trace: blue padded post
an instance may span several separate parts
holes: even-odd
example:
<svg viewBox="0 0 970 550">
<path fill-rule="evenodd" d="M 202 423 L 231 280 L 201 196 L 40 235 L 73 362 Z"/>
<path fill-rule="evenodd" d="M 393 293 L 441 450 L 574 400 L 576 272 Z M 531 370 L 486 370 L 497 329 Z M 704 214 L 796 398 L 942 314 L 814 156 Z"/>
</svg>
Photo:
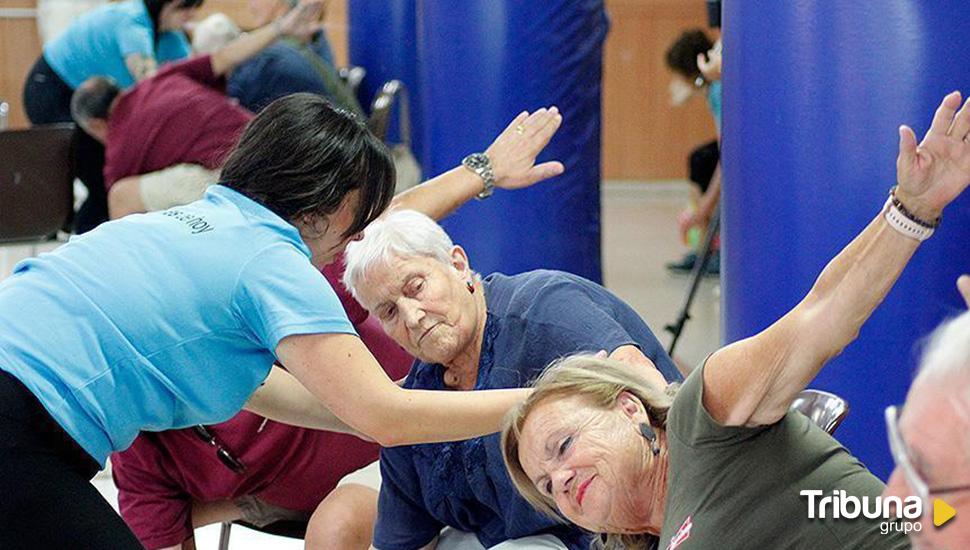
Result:
<svg viewBox="0 0 970 550">
<path fill-rule="evenodd" d="M 546 0 L 538 3 L 515 0 L 464 0 L 460 2 L 418 0 L 419 77 L 424 117 L 424 142 L 428 144 L 429 158 L 425 172 L 436 175 L 457 165 L 465 155 L 483 150 L 519 112 L 556 104 L 564 114 L 563 126 L 539 161 L 558 159 L 566 165 L 566 174 L 524 191 L 498 192 L 491 199 L 466 206 L 443 223 L 455 241 L 469 250 L 473 268 L 479 271 L 514 273 L 537 268 L 563 269 L 600 282 L 601 278 L 599 199 L 602 56 L 608 25 L 602 0 Z"/>
<path fill-rule="evenodd" d="M 794 306 L 808 291 L 825 264 L 877 214 L 895 180 L 895 160 L 898 149 L 897 126 L 908 123 L 922 138 L 943 95 L 957 88 L 970 94 L 970 52 L 965 43 L 970 4 L 960 0 L 926 3 L 901 0 L 874 2 L 845 2 L 834 0 L 748 0 L 724 3 L 723 156 L 724 180 L 722 237 L 723 247 L 724 341 L 731 342 L 759 332 Z M 936 236 L 923 244 L 891 293 L 862 330 L 858 340 L 825 368 L 812 386 L 838 393 L 849 401 L 852 411 L 837 437 L 884 480 L 892 468 L 882 413 L 886 405 L 902 402 L 913 375 L 919 340 L 945 318 L 965 309 L 954 287 L 958 274 L 970 271 L 970 197 L 965 195 L 948 208 Z"/>
</svg>

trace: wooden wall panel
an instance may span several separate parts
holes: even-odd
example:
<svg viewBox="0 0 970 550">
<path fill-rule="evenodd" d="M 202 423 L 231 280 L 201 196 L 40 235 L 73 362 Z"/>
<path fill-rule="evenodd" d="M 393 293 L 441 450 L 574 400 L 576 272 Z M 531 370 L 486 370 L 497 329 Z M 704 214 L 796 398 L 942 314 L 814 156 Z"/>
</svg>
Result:
<svg viewBox="0 0 970 550">
<path fill-rule="evenodd" d="M 10 104 L 10 115 L 8 121 L 10 128 L 22 128 L 28 126 L 22 103 L 22 93 L 25 77 L 40 53 L 40 42 L 35 18 L 12 18 L 0 17 L 0 101 L 5 101 Z M 19 8 L 34 8 L 35 0 L 0 0 L 0 9 Z"/>
<path fill-rule="evenodd" d="M 671 77 L 663 59 L 666 49 L 679 33 L 690 27 L 706 27 L 706 9 L 703 0 L 605 0 L 611 18 L 611 29 L 606 45 L 604 68 L 603 174 L 605 179 L 626 179 L 639 180 L 685 178 L 687 173 L 686 156 L 693 147 L 715 136 L 715 129 L 704 100 L 699 95 L 681 107 L 670 107 L 667 87 Z"/>
</svg>

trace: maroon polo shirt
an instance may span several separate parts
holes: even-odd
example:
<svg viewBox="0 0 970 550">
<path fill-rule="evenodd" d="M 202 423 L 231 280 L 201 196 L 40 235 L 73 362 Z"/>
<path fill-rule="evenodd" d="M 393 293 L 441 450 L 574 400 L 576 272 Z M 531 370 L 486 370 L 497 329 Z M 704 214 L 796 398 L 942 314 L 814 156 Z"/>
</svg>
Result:
<svg viewBox="0 0 970 550">
<path fill-rule="evenodd" d="M 348 435 L 298 428 L 270 421 L 263 424 L 264 418 L 248 412 L 241 412 L 229 421 L 209 427 L 210 432 L 247 467 L 242 475 L 231 470 L 217 459 L 215 449 L 203 442 L 189 429 L 153 433 L 143 432 L 126 451 L 111 455 L 113 475 L 117 488 L 121 516 L 146 548 L 153 549 L 177 545 L 192 536 L 191 517 L 192 501 L 229 500 L 248 495 L 287 509 L 312 512 L 344 476 L 378 459 L 379 446 Z M 323 271 L 343 303 L 362 340 L 393 380 L 406 376 L 413 359 L 383 332 L 379 322 L 368 314 L 350 295 L 339 281 L 344 270 L 341 257 Z"/>
<path fill-rule="evenodd" d="M 205 55 L 166 65 L 154 76 L 140 82 L 120 96 L 109 117 L 104 174 L 106 189 L 122 178 L 151 172 L 182 163 L 199 164 L 211 170 L 218 170 L 253 115 L 224 94 L 225 80 L 213 73 L 210 56 Z"/>
</svg>

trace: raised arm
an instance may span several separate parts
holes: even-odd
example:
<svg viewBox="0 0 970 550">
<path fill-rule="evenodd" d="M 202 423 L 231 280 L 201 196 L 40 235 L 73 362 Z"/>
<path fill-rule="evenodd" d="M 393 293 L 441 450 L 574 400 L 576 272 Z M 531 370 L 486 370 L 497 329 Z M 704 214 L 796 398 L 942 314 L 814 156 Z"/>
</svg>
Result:
<svg viewBox="0 0 970 550">
<path fill-rule="evenodd" d="M 302 0 L 299 4 L 278 20 L 237 38 L 211 55 L 212 70 L 218 76 L 226 75 L 239 65 L 254 56 L 280 38 L 284 36 L 289 36 L 301 40 L 305 40 L 319 30 L 319 18 L 324 8 L 324 0 Z"/>
<path fill-rule="evenodd" d="M 774 423 L 783 417 L 795 395 L 813 379 L 824 364 L 855 339 L 862 325 L 886 295 L 919 245 L 919 241 L 902 233 L 887 222 L 885 207 L 866 228 L 826 266 L 808 295 L 792 310 L 761 333 L 723 348 L 710 357 L 704 371 L 704 405 L 715 420 L 726 425 L 764 425 Z M 965 189 L 970 181 L 970 145 L 966 140 L 970 125 L 970 108 L 966 104 L 956 114 L 961 102 L 960 94 L 955 92 L 944 98 L 924 139 L 918 146 L 913 131 L 904 125 L 900 130 L 896 196 L 911 216 L 926 221 L 938 220 L 943 208 Z"/>
<path fill-rule="evenodd" d="M 503 189 L 517 189 L 526 187 L 562 173 L 565 167 L 559 162 L 553 161 L 535 165 L 536 158 L 549 142 L 561 124 L 563 118 L 555 106 L 545 109 L 540 109 L 531 114 L 523 112 L 515 118 L 485 151 L 490 160 L 495 179 L 495 187 Z M 483 178 L 464 166 L 459 166 L 396 196 L 390 209 L 411 209 L 419 211 L 436 220 L 440 220 L 483 191 Z"/>
<path fill-rule="evenodd" d="M 512 407 L 524 399 L 529 390 L 491 390 L 470 392 L 410 390 L 403 389 L 391 381 L 358 337 L 344 334 L 288 336 L 282 340 L 276 350 L 281 363 L 328 409 L 354 429 L 385 446 L 462 440 L 498 431 L 502 417 Z"/>
</svg>

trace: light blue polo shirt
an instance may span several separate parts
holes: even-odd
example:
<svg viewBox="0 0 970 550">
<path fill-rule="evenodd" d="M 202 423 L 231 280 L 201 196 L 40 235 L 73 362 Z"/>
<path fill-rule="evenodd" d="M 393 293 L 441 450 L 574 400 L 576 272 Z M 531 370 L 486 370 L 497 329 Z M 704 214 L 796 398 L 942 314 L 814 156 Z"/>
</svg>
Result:
<svg viewBox="0 0 970 550">
<path fill-rule="evenodd" d="M 213 185 L 202 200 L 165 211 L 129 217 L 103 225 L 48 254 L 18 263 L 12 276 L 0 284 L 0 367 L 20 379 L 37 397 L 54 418 L 102 466 L 109 453 L 127 448 L 141 430 L 156 431 L 224 421 L 236 414 L 269 373 L 279 341 L 292 334 L 327 333 L 356 334 L 331 286 L 309 260 L 310 252 L 295 227 L 257 203 L 225 187 Z"/>
<path fill-rule="evenodd" d="M 143 0 L 130 0 L 125 2 L 111 3 L 84 14 L 72 23 L 66 31 L 45 46 L 43 55 L 49 65 L 72 89 L 76 89 L 87 79 L 94 76 L 110 76 L 123 88 L 130 87 L 135 82 L 125 63 L 125 56 L 136 54 L 154 57 L 159 65 L 190 56 L 191 48 L 183 32 L 177 31 L 162 32 L 156 50 L 152 23 Z"/>
</svg>

